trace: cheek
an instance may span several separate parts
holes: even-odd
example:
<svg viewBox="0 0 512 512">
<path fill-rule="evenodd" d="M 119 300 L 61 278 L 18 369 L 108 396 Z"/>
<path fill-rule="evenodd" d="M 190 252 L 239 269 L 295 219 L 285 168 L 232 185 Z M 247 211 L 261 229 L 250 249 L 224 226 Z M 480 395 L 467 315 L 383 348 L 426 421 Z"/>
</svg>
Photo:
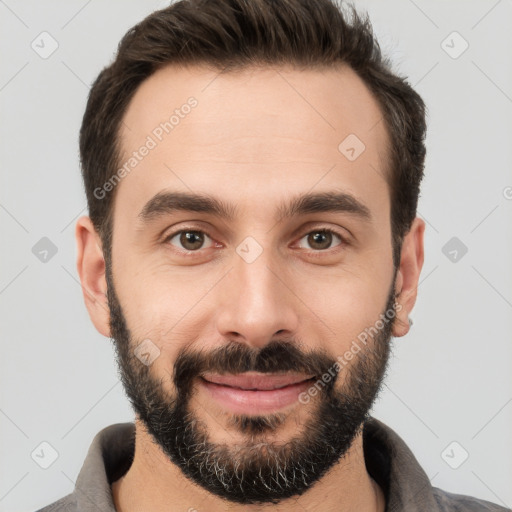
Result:
<svg viewBox="0 0 512 512">
<path fill-rule="evenodd" d="M 135 273 L 119 274 L 119 282 L 116 286 L 127 322 L 133 337 L 138 341 L 149 339 L 155 342 L 161 350 L 167 353 L 178 351 L 195 339 L 204 331 L 204 325 L 207 318 L 205 311 L 215 312 L 215 287 L 224 273 L 222 269 L 206 268 L 201 270 L 197 267 L 182 269 L 159 265 L 152 268 L 146 268 Z"/>
<path fill-rule="evenodd" d="M 383 273 L 380 279 L 376 268 L 374 272 L 333 271 L 323 276 L 317 274 L 313 280 L 310 276 L 301 278 L 301 284 L 294 287 L 304 304 L 303 313 L 310 319 L 303 324 L 308 329 L 307 325 L 316 332 L 311 332 L 309 336 L 316 338 L 324 338 L 324 343 L 329 353 L 335 357 L 345 352 L 359 335 L 368 328 L 374 325 L 384 311 L 388 294 L 388 276 Z"/>
</svg>

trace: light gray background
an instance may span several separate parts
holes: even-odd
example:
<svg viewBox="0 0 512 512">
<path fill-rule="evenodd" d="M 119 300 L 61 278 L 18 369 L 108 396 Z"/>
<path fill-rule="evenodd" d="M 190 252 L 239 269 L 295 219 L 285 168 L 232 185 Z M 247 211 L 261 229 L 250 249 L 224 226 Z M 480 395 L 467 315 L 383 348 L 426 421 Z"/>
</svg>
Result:
<svg viewBox="0 0 512 512">
<path fill-rule="evenodd" d="M 429 107 L 428 158 L 418 213 L 426 222 L 426 257 L 410 334 L 396 340 L 388 380 L 373 414 L 396 430 L 410 446 L 435 486 L 512 506 L 512 347 L 510 334 L 512 325 L 512 145 L 512 1 L 366 0 L 355 4 L 368 10 L 384 51 L 392 56 L 397 70 L 408 76 Z M 93 436 L 104 426 L 134 419 L 119 382 L 111 343 L 95 331 L 84 306 L 75 265 L 74 223 L 87 210 L 79 172 L 77 138 L 89 87 L 102 67 L 110 61 L 121 37 L 129 28 L 165 2 L 136 0 L 47 2 L 0 0 L 1 63 L 0 70 L 0 128 L 2 259 L 0 267 L 0 303 L 2 314 L 0 432 L 0 511 L 32 511 L 70 492 Z M 60 454 L 47 470 L 40 468 L 30 455 L 45 440 Z M 45 60 L 30 47 L 44 30 L 50 33 L 60 47 Z M 33 254 L 32 247 L 43 237 L 48 237 L 59 251 L 44 263 Z M 454 236 L 467 246 L 468 252 L 454 263 L 443 252 L 443 247 Z M 447 451 L 453 466 L 467 450 L 469 457 L 458 469 L 452 469 L 441 455 L 452 441 L 459 443 Z M 456 31 L 470 44 L 466 52 L 453 59 L 465 43 L 451 32 Z"/>
</svg>

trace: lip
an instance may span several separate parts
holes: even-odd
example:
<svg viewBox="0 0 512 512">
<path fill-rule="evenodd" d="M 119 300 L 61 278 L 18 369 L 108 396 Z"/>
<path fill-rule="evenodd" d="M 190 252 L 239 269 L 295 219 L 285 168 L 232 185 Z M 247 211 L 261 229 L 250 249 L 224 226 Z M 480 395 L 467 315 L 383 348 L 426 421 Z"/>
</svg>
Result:
<svg viewBox="0 0 512 512">
<path fill-rule="evenodd" d="M 200 379 L 201 385 L 216 402 L 235 413 L 266 413 L 277 410 L 297 402 L 299 395 L 309 387 L 314 377 L 295 374 L 274 375 L 250 373 L 235 375 L 204 374 Z"/>
<path fill-rule="evenodd" d="M 313 378 L 314 377 L 301 374 L 265 374 L 253 372 L 245 372 L 247 373 L 232 375 L 234 374 L 223 375 L 208 373 L 203 374 L 202 377 L 206 380 L 213 383 L 246 390 L 268 391 L 285 387 Z"/>
</svg>

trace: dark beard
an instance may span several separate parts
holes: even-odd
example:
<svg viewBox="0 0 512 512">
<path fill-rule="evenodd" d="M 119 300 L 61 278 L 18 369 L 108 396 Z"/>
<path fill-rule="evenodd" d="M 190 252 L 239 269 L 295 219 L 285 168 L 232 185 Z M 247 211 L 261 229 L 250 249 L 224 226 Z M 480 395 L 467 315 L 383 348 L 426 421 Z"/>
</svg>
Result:
<svg viewBox="0 0 512 512">
<path fill-rule="evenodd" d="M 139 342 L 132 339 L 114 288 L 110 265 L 107 260 L 106 271 L 111 334 L 115 342 L 120 377 L 133 408 L 148 431 L 167 456 L 192 481 L 207 491 L 230 502 L 242 504 L 276 504 L 288 498 L 303 494 L 345 455 L 356 436 L 362 429 L 381 387 L 389 359 L 392 321 L 384 322 L 384 327 L 361 349 L 350 363 L 335 372 L 336 359 L 321 351 L 301 352 L 295 343 L 272 341 L 260 350 L 235 342 L 230 342 L 210 352 L 183 350 L 176 359 L 172 379 L 174 394 L 170 395 L 163 384 L 167 376 L 156 379 L 150 372 L 150 368 L 136 358 L 133 351 Z M 207 371 L 218 373 L 242 373 L 248 371 L 268 373 L 298 372 L 317 376 L 313 382 L 321 382 L 319 393 L 307 405 L 311 410 L 300 434 L 281 445 L 265 441 L 265 434 L 273 433 L 286 419 L 286 415 L 280 413 L 261 416 L 230 414 L 228 427 L 247 434 L 247 443 L 237 449 L 226 443 L 218 444 L 210 441 L 207 424 L 197 418 L 189 408 L 190 398 L 200 375 Z M 394 309 L 393 281 L 384 313 Z M 346 375 L 340 390 L 334 389 L 340 372 Z M 326 384 L 322 379 L 330 370 L 336 374 Z"/>
</svg>

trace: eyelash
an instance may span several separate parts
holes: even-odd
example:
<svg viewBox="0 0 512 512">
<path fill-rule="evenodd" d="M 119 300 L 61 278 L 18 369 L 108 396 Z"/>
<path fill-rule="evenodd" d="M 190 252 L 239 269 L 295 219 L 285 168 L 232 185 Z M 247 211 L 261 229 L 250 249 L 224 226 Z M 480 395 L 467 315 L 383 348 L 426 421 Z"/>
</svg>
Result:
<svg viewBox="0 0 512 512">
<path fill-rule="evenodd" d="M 325 249 L 319 250 L 310 249 L 311 255 L 314 257 L 320 257 L 326 254 L 332 254 L 342 249 L 349 244 L 345 236 L 342 235 L 337 231 L 330 228 L 320 228 L 310 229 L 301 236 L 299 240 L 301 240 L 306 236 L 312 233 L 321 233 L 332 234 L 340 239 L 340 244 Z M 212 237 L 203 229 L 199 229 L 189 226 L 191 227 L 185 227 L 171 233 L 164 238 L 163 243 L 171 245 L 169 242 L 177 235 L 187 232 L 193 232 L 205 235 L 212 240 L 214 244 L 216 243 Z M 192 257 L 200 253 L 203 248 L 195 250 L 187 250 L 174 247 L 174 249 L 181 254 Z M 308 250 L 306 249 L 301 249 L 302 250 Z"/>
</svg>

